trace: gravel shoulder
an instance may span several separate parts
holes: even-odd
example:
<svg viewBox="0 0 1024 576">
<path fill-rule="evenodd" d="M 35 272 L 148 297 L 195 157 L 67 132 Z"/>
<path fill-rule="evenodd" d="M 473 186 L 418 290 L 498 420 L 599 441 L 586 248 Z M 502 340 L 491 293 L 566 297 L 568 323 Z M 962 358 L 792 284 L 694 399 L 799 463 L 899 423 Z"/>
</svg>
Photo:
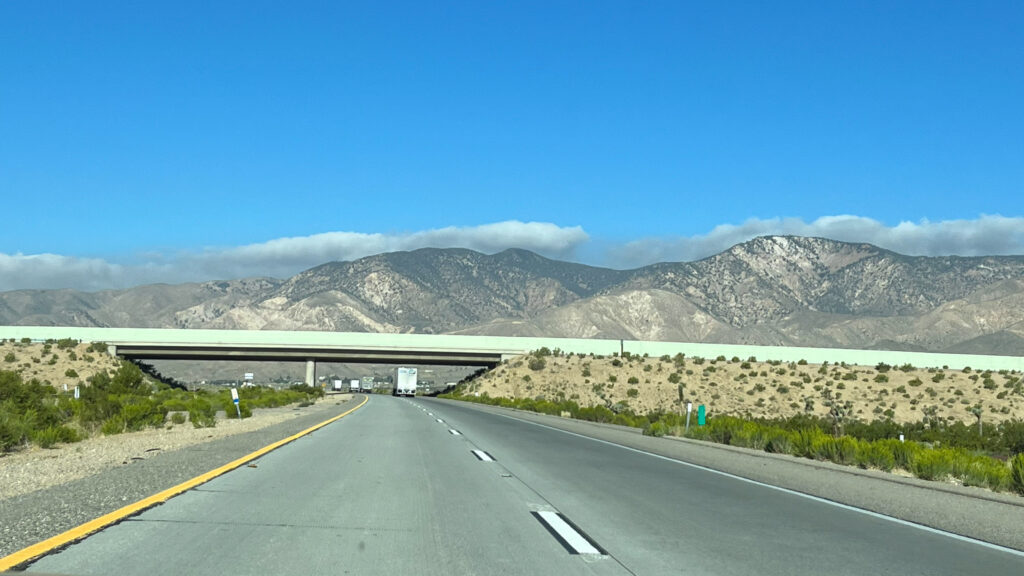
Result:
<svg viewBox="0 0 1024 576">
<path fill-rule="evenodd" d="M 0 458 L 0 557 L 63 532 L 78 525 L 187 480 L 298 432 L 349 409 L 357 403 L 348 394 L 327 397 L 308 407 L 300 408 L 293 406 L 256 411 L 251 419 L 219 421 L 216 427 L 196 429 L 189 424 L 166 430 L 155 430 L 91 439 L 55 450 L 34 450 Z"/>
<path fill-rule="evenodd" d="M 1024 551 L 1024 498 L 977 488 L 925 481 L 882 472 L 841 466 L 829 463 L 679 438 L 658 438 L 643 436 L 638 429 L 569 419 L 499 407 L 447 400 L 433 400 L 439 402 L 451 402 L 472 409 L 509 416 L 670 458 L 909 522 L 998 545 Z"/>
</svg>

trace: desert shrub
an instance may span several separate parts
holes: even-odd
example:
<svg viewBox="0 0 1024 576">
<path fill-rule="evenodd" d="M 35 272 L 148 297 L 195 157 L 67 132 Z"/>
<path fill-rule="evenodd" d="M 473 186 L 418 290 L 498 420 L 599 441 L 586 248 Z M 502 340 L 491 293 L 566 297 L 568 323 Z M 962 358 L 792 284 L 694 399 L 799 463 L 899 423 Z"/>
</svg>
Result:
<svg viewBox="0 0 1024 576">
<path fill-rule="evenodd" d="M 645 426 L 643 430 L 643 434 L 648 436 L 661 437 L 665 435 L 669 430 L 667 425 L 660 421 L 656 421 Z"/>
<path fill-rule="evenodd" d="M 216 424 L 216 410 L 213 404 L 206 399 L 198 396 L 191 399 L 188 405 L 189 419 L 195 428 L 214 427 Z"/>
<path fill-rule="evenodd" d="M 961 457 L 963 461 L 959 468 L 954 474 L 966 486 L 986 487 L 996 491 L 1004 491 L 1009 487 L 1010 475 L 1010 470 L 1004 462 L 987 456 L 968 455 Z"/>
<path fill-rule="evenodd" d="M 759 450 L 763 450 L 767 443 L 767 438 L 763 431 L 761 426 L 753 422 L 743 422 L 733 429 L 729 443 L 731 445 Z"/>
<path fill-rule="evenodd" d="M 895 457 L 893 451 L 892 441 L 880 440 L 878 441 L 863 441 L 859 443 L 855 457 L 856 464 L 862 468 L 876 468 L 885 471 L 891 471 L 895 466 Z"/>
<path fill-rule="evenodd" d="M 1014 456 L 1010 461 L 1010 486 L 1012 490 L 1019 494 L 1024 495 L 1024 453 L 1021 453 Z"/>
<path fill-rule="evenodd" d="M 58 428 L 53 426 L 34 431 L 32 435 L 32 440 L 40 447 L 46 449 L 52 448 L 60 440 Z"/>
<path fill-rule="evenodd" d="M 811 447 L 811 453 L 813 458 L 819 460 L 836 461 L 839 457 L 839 447 L 836 439 L 828 435 L 823 434 L 813 439 Z"/>
<path fill-rule="evenodd" d="M 1014 455 L 1024 453 L 1024 420 L 1018 419 L 1013 419 L 1002 422 L 999 427 L 1000 443 L 999 449 L 1009 455 Z"/>
<path fill-rule="evenodd" d="M 627 414 L 623 413 L 617 413 L 613 418 L 611 422 L 613 424 L 634 427 L 635 423 L 632 417 Z"/>
<path fill-rule="evenodd" d="M 685 437 L 697 440 L 707 441 L 711 441 L 709 427 L 707 426 L 699 426 L 691 425 L 688 432 L 684 433 Z"/>
<path fill-rule="evenodd" d="M 919 452 L 911 465 L 910 471 L 917 477 L 926 480 L 945 480 L 952 474 L 954 453 L 950 450 L 946 449 L 929 449 Z"/>
<path fill-rule="evenodd" d="M 744 423 L 743 421 L 737 418 L 726 416 L 718 416 L 710 420 L 707 425 L 709 429 L 709 436 L 712 441 L 724 444 L 731 444 L 733 436 L 740 430 Z"/>
<path fill-rule="evenodd" d="M 807 458 L 815 458 L 815 446 L 822 437 L 828 436 L 818 428 L 809 428 L 804 428 L 798 429 L 793 436 L 793 454 Z"/>
<path fill-rule="evenodd" d="M 178 425 L 186 423 L 187 418 L 184 412 L 174 412 L 171 416 L 171 423 Z"/>
<path fill-rule="evenodd" d="M 122 406 L 121 415 L 127 431 L 136 431 L 141 430 L 147 427 L 155 427 L 163 424 L 166 417 L 166 412 L 151 399 L 142 397 L 128 397 Z"/>
<path fill-rule="evenodd" d="M 836 464 L 851 465 L 855 463 L 856 456 L 860 443 L 857 439 L 845 436 L 840 438 L 836 439 L 836 450 L 835 459 L 831 460 Z"/>
<path fill-rule="evenodd" d="M 79 341 L 75 339 L 67 338 L 56 340 L 57 349 L 62 350 L 76 347 L 79 343 Z"/>
<path fill-rule="evenodd" d="M 119 415 L 112 416 L 104 421 L 101 427 L 101 432 L 105 435 L 112 435 L 119 434 L 125 431 L 125 420 Z"/>
<path fill-rule="evenodd" d="M 590 421 L 606 423 L 611 421 L 614 417 L 614 413 L 609 409 L 604 406 L 595 406 L 588 408 L 581 408 L 578 413 L 580 419 Z"/>
<path fill-rule="evenodd" d="M 794 449 L 791 433 L 780 429 L 774 429 L 768 436 L 767 442 L 764 449 L 768 452 L 782 454 L 792 454 Z"/>
</svg>

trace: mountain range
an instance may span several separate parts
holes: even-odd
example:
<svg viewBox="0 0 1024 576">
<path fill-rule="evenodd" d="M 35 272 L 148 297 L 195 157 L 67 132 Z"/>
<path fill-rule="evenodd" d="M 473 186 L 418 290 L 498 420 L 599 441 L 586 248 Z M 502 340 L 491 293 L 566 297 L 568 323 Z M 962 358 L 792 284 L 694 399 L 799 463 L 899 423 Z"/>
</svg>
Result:
<svg viewBox="0 0 1024 576">
<path fill-rule="evenodd" d="M 326 263 L 286 279 L 254 278 L 174 285 L 148 285 L 122 290 L 83 292 L 71 290 L 20 290 L 0 293 L 0 324 L 443 333 L 692 341 L 825 347 L 871 348 L 1018 355 L 1024 354 L 1024 256 L 924 257 L 902 255 L 867 244 L 794 236 L 759 237 L 700 261 L 656 264 L 632 270 L 616 270 L 548 259 L 528 251 L 513 249 L 490 255 L 463 249 L 428 249 L 380 254 L 352 261 Z"/>
</svg>

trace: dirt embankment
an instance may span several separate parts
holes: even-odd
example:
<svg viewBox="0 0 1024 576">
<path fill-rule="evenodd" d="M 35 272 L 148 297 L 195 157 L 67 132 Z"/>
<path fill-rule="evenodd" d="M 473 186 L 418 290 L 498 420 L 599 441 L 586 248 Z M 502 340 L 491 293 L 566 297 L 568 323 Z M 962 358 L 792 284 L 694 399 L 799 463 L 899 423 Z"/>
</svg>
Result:
<svg viewBox="0 0 1024 576">
<path fill-rule="evenodd" d="M 104 371 L 114 372 L 118 368 L 120 360 L 107 354 L 105 345 L 93 345 L 85 343 L 58 342 L 48 343 L 26 343 L 8 340 L 0 343 L 0 370 L 7 370 L 17 372 L 27 381 L 33 378 L 63 390 L 66 384 L 69 390 L 84 383 L 95 374 Z"/>
<path fill-rule="evenodd" d="M 543 357 L 543 363 L 528 355 L 509 360 L 471 383 L 466 393 L 486 393 L 493 397 L 543 397 L 549 400 L 573 399 L 581 406 L 605 405 L 627 407 L 637 413 L 678 410 L 681 386 L 683 400 L 706 405 L 710 413 L 774 418 L 807 413 L 825 417 L 828 413 L 827 396 L 843 404 L 849 402 L 848 416 L 861 420 L 890 418 L 897 422 L 914 422 L 926 417 L 952 421 L 977 422 L 974 410 L 980 406 L 984 422 L 994 422 L 1024 417 L 1024 384 L 1018 371 L 989 372 L 975 369 L 955 370 L 900 367 L 791 363 L 745 359 L 660 358 L 640 357 L 617 358 L 572 355 Z"/>
</svg>

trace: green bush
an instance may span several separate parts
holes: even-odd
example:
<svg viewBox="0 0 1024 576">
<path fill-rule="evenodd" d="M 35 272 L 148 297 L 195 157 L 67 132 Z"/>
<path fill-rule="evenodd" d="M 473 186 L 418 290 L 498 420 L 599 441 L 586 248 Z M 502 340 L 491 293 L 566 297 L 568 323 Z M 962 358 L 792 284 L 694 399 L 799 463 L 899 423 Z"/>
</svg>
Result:
<svg viewBox="0 0 1024 576">
<path fill-rule="evenodd" d="M 188 403 L 189 418 L 195 428 L 215 427 L 216 423 L 216 410 L 210 401 L 200 396 L 196 396 Z"/>
<path fill-rule="evenodd" d="M 154 427 L 161 426 L 164 422 L 166 418 L 166 411 L 161 410 L 161 407 L 152 400 L 148 398 L 130 397 L 122 407 L 121 416 L 125 423 L 126 431 L 136 431 L 141 430 L 147 427 Z"/>
<path fill-rule="evenodd" d="M 880 440 L 878 441 L 862 441 L 858 444 L 855 456 L 855 461 L 858 466 L 862 468 L 876 468 L 887 472 L 892 470 L 895 466 L 895 457 L 893 453 L 893 448 L 890 441 Z"/>
<path fill-rule="evenodd" d="M 1009 483 L 1011 488 L 1017 493 L 1024 496 L 1024 453 L 1021 453 L 1014 456 L 1010 461 L 1010 474 Z"/>
<path fill-rule="evenodd" d="M 978 456 L 964 453 L 954 458 L 954 470 L 953 475 L 966 486 L 987 487 L 996 491 L 1005 490 L 1009 484 L 1009 470 L 1004 462 L 985 456 Z"/>
<path fill-rule="evenodd" d="M 32 435 L 32 440 L 40 447 L 46 449 L 52 448 L 57 443 L 60 441 L 60 434 L 57 427 L 50 426 L 46 428 L 34 431 Z"/>
<path fill-rule="evenodd" d="M 835 459 L 831 460 L 835 463 L 845 465 L 854 465 L 859 447 L 859 441 L 848 436 L 845 436 L 840 438 L 836 439 L 836 452 Z"/>
<path fill-rule="evenodd" d="M 648 436 L 661 437 L 665 435 L 668 431 L 668 427 L 661 421 L 650 423 L 643 429 L 643 434 Z"/>
<path fill-rule="evenodd" d="M 743 422 L 734 430 L 730 441 L 731 445 L 759 450 L 763 450 L 767 446 L 768 439 L 761 425 L 754 422 Z"/>
<path fill-rule="evenodd" d="M 56 341 L 57 348 L 62 350 L 75 347 L 79 344 L 79 340 L 68 338 L 64 338 Z"/>
<path fill-rule="evenodd" d="M 924 449 L 920 444 L 912 441 L 899 442 L 897 439 L 890 441 L 896 467 L 900 468 L 909 472 L 913 472 L 913 466 L 918 456 Z"/>
<path fill-rule="evenodd" d="M 813 458 L 818 460 L 835 461 L 839 458 L 839 447 L 835 438 L 822 434 L 812 440 L 811 449 L 811 453 Z"/>
<path fill-rule="evenodd" d="M 955 454 L 950 449 L 930 449 L 919 452 L 911 465 L 911 472 L 917 477 L 926 480 L 946 480 L 953 472 L 953 461 Z"/>
<path fill-rule="evenodd" d="M 820 443 L 822 438 L 829 437 L 817 428 L 800 428 L 793 436 L 793 453 L 804 458 L 815 458 L 815 445 Z"/>
<path fill-rule="evenodd" d="M 101 432 L 105 435 L 113 435 L 123 433 L 125 430 L 125 422 L 123 417 L 119 415 L 113 416 L 104 421 L 101 427 Z"/>
<path fill-rule="evenodd" d="M 794 454 L 794 447 L 791 433 L 784 430 L 777 429 L 773 431 L 768 435 L 768 439 L 764 449 L 768 452 L 782 454 Z"/>
</svg>

